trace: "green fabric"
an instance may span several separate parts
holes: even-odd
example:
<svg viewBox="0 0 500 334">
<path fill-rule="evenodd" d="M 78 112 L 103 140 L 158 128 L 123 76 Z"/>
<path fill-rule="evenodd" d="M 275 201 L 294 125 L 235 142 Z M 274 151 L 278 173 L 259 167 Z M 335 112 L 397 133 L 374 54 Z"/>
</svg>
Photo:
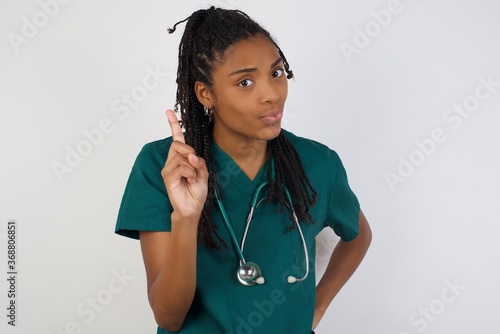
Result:
<svg viewBox="0 0 500 334">
<path fill-rule="evenodd" d="M 288 211 L 279 214 L 279 204 L 264 201 L 257 207 L 250 226 L 244 250 L 245 259 L 259 264 L 266 280 L 266 284 L 249 287 L 241 285 L 236 278 L 238 259 L 219 210 L 215 203 L 213 211 L 219 234 L 227 243 L 229 250 L 209 251 L 203 246 L 198 246 L 197 263 L 197 288 L 194 302 L 179 333 L 235 333 L 240 334 L 263 333 L 311 333 L 315 299 L 315 277 L 314 264 L 316 235 L 325 227 L 329 226 L 346 242 L 358 236 L 359 202 L 349 186 L 345 170 L 338 155 L 327 147 L 314 141 L 296 136 L 283 130 L 298 152 L 307 175 L 318 196 L 317 202 L 311 211 L 315 224 L 301 224 L 308 249 L 311 268 L 306 281 L 290 284 L 285 281 L 288 275 L 302 277 L 305 272 L 304 253 L 298 230 L 286 231 L 291 224 Z M 122 201 L 115 230 L 118 234 L 137 239 L 139 230 L 158 231 L 169 231 L 171 207 L 160 172 L 164 165 L 172 139 L 171 137 L 144 145 L 136 160 L 129 178 Z M 218 180 L 223 202 L 238 241 L 242 238 L 254 189 L 266 179 L 267 167 L 263 167 L 252 182 L 231 158 L 214 143 L 211 150 L 216 163 Z M 170 333 L 159 327 L 157 333 Z M 261 192 L 263 198 L 267 193 L 267 187 Z"/>
</svg>

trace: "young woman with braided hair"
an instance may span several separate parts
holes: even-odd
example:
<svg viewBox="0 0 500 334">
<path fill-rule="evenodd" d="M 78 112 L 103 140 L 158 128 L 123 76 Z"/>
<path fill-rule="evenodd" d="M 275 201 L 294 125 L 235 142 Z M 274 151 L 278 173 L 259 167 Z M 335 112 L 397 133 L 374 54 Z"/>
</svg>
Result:
<svg viewBox="0 0 500 334">
<path fill-rule="evenodd" d="M 116 233 L 140 240 L 146 270 L 149 301 L 158 325 L 158 333 L 310 333 L 318 324 L 331 301 L 362 261 L 371 241 L 371 230 L 348 183 L 345 170 L 337 154 L 322 144 L 296 136 L 280 127 L 287 94 L 287 81 L 293 74 L 283 53 L 268 32 L 242 12 L 211 7 L 194 13 L 185 20 L 176 24 L 170 32 L 174 32 L 178 24 L 187 22 L 179 48 L 177 106 L 181 119 L 180 123 L 172 110 L 166 112 L 173 136 L 145 145 L 136 160 L 124 193 L 116 227 Z M 314 270 L 315 237 L 325 227 L 331 227 L 341 238 L 317 287 Z"/>
</svg>

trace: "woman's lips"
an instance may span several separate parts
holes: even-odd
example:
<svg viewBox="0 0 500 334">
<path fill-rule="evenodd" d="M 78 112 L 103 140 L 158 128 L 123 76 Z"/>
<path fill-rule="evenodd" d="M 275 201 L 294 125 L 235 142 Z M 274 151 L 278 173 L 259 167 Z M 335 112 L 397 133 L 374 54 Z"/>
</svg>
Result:
<svg viewBox="0 0 500 334">
<path fill-rule="evenodd" d="M 283 113 L 282 111 L 273 111 L 275 112 L 271 112 L 261 117 L 262 120 L 266 123 L 271 124 L 279 122 L 282 119 Z"/>
</svg>

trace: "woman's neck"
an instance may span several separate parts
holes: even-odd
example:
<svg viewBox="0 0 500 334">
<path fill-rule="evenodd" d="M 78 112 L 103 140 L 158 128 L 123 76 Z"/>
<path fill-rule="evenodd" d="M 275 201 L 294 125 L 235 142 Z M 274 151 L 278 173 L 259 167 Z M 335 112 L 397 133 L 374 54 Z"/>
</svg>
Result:
<svg viewBox="0 0 500 334">
<path fill-rule="evenodd" d="M 214 142 L 227 154 L 228 154 L 250 179 L 253 180 L 266 161 L 268 155 L 267 148 L 267 141 L 263 140 L 244 138 L 234 135 L 227 135 L 221 136 L 214 130 L 213 136 Z"/>
</svg>

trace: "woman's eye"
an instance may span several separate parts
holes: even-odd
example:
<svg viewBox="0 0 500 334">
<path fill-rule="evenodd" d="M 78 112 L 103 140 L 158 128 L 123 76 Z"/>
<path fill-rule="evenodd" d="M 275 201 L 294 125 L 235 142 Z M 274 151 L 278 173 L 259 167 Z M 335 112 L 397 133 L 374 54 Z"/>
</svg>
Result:
<svg viewBox="0 0 500 334">
<path fill-rule="evenodd" d="M 284 69 L 278 69 L 273 72 L 273 77 L 282 77 L 284 74 Z"/>
<path fill-rule="evenodd" d="M 253 81 L 248 79 L 246 79 L 242 81 L 238 84 L 238 86 L 243 87 L 247 87 L 253 85 Z"/>
</svg>

